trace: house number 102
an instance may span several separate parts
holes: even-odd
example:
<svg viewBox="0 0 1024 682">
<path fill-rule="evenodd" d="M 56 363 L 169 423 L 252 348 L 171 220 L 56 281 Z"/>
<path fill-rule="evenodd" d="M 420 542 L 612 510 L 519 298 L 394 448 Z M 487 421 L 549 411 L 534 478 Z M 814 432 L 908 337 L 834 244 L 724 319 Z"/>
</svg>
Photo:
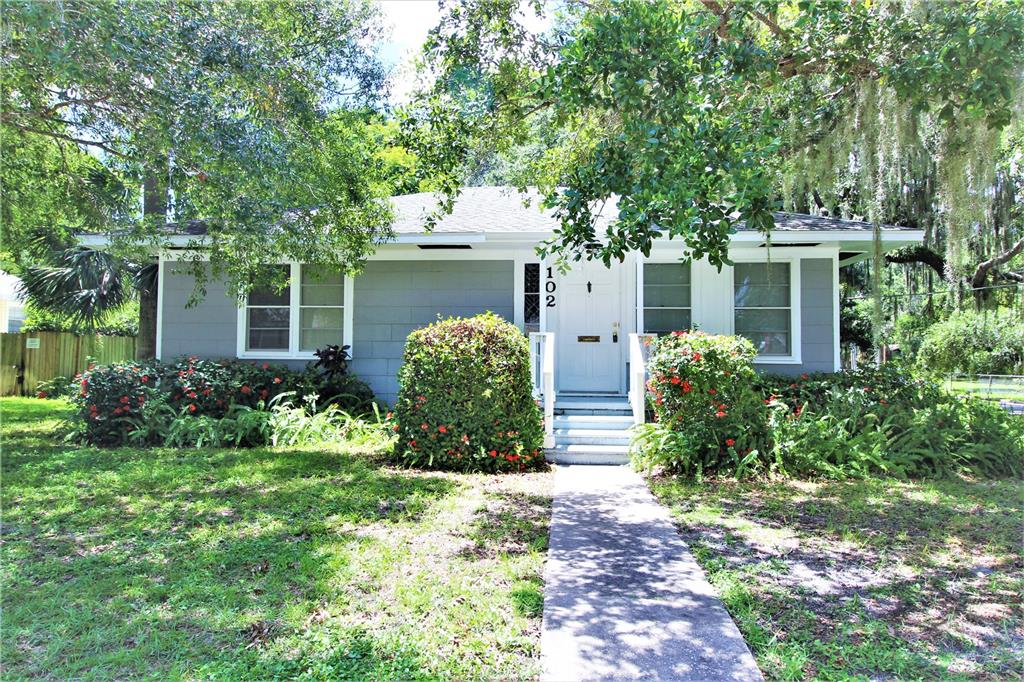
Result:
<svg viewBox="0 0 1024 682">
<path fill-rule="evenodd" d="M 546 296 L 546 307 L 551 308 L 555 308 L 555 297 L 554 292 L 556 291 L 557 287 L 553 277 L 553 272 L 551 267 L 547 267 L 547 274 L 545 286 Z"/>
</svg>

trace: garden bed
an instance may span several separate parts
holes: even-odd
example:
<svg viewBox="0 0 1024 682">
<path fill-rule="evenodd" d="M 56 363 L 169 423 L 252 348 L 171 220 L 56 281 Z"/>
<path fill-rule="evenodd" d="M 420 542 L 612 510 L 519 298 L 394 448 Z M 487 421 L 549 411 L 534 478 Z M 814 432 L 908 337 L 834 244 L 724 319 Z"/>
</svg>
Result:
<svg viewBox="0 0 1024 682">
<path fill-rule="evenodd" d="M 246 449 L 97 448 L 62 445 L 53 432 L 69 409 L 59 401 L 3 399 L 3 611 L 2 654 L 6 674 L 12 677 L 105 678 L 217 677 L 222 679 L 291 678 L 303 674 L 315 679 L 519 679 L 537 674 L 543 567 L 550 510 L 551 473 L 499 476 L 426 473 L 382 467 L 340 445 L 328 448 Z"/>
<path fill-rule="evenodd" d="M 1024 560 L 1019 552 L 1022 511 L 1019 480 L 976 482 L 964 480 L 918 483 L 878 480 L 820 483 L 797 482 L 759 483 L 709 482 L 699 485 L 664 476 L 651 482 L 655 494 L 672 509 L 680 531 L 714 584 L 769 679 L 1020 679 L 1020 657 L 1024 642 L 1024 616 L 1019 599 L 1024 586 Z"/>
</svg>

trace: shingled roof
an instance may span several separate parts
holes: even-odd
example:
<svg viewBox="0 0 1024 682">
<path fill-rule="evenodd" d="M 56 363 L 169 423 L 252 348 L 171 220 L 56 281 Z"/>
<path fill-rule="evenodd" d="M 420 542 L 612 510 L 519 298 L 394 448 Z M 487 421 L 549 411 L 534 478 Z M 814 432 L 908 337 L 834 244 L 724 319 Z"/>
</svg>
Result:
<svg viewBox="0 0 1024 682">
<path fill-rule="evenodd" d="M 514 188 L 501 186 L 465 187 L 457 199 L 451 214 L 441 217 L 435 228 L 434 233 L 547 233 L 556 228 L 558 223 L 553 210 L 540 208 L 540 194 L 532 190 L 524 195 Z M 424 219 L 439 203 L 434 193 L 418 193 L 392 197 L 392 202 L 397 217 L 392 227 L 397 234 L 418 234 L 423 232 Z M 866 222 L 794 213 L 775 213 L 776 231 L 830 231 L 871 232 L 872 225 Z M 611 200 L 597 220 L 597 231 L 601 233 L 617 213 Z M 905 230 L 911 229 L 884 224 L 883 230 Z M 747 230 L 741 223 L 739 230 Z"/>
</svg>

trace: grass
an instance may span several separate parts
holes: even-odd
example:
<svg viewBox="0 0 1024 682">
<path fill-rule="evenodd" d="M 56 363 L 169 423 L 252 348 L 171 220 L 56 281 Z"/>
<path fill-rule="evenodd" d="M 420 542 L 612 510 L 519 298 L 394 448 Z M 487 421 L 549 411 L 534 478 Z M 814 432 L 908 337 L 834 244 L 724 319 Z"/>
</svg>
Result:
<svg viewBox="0 0 1024 682">
<path fill-rule="evenodd" d="M 83 679 L 215 679 L 432 680 L 519 679 L 535 677 L 538 669 L 541 579 L 550 510 L 551 474 L 476 476 L 405 471 L 383 467 L 340 446 L 333 449 L 101 449 L 61 444 L 55 433 L 67 408 L 57 401 L 2 398 L 3 502 L 2 649 L 5 677 Z"/>
<path fill-rule="evenodd" d="M 1024 560 L 1021 553 L 1022 501 L 1020 481 L 971 482 L 962 480 L 916 483 L 876 480 L 831 483 L 771 482 L 754 483 L 714 482 L 699 485 L 666 477 L 651 481 L 655 494 L 672 509 L 680 530 L 744 635 L 766 677 L 773 680 L 932 680 L 1005 680 L 1022 678 Z"/>
<path fill-rule="evenodd" d="M 981 398 L 992 400 L 1003 400 L 1024 401 L 1024 382 L 1020 380 L 995 380 L 991 385 L 987 379 L 970 380 L 966 379 L 945 380 L 944 384 L 949 392 L 959 395 L 971 395 Z"/>
</svg>

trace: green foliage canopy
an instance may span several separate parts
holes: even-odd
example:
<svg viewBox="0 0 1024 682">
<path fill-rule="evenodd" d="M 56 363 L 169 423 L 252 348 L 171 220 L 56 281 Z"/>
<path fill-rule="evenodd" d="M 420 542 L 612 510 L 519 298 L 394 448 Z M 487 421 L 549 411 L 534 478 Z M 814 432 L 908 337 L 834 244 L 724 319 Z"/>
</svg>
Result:
<svg viewBox="0 0 1024 682">
<path fill-rule="evenodd" d="M 408 109 L 405 125 L 423 166 L 435 174 L 451 205 L 467 162 L 478 149 L 511 150 L 528 139 L 531 117 L 546 113 L 554 127 L 565 132 L 539 157 L 524 180 L 540 187 L 562 226 L 545 250 L 570 258 L 622 259 L 628 250 L 646 252 L 659 234 L 683 240 L 690 255 L 727 263 L 728 236 L 740 221 L 763 231 L 771 230 L 783 160 L 814 140 L 843 107 L 860 95 L 863 84 L 882 84 L 912 112 L 931 112 L 943 126 L 970 120 L 996 130 L 1010 123 L 1024 51 L 1024 12 L 1019 3 L 851 2 L 843 0 L 651 0 L 568 1 L 550 32 L 539 37 L 525 30 L 516 0 L 465 0 L 453 4 L 426 45 L 427 62 L 433 65 L 435 84 Z M 595 234 L 595 213 L 616 204 L 619 213 L 606 234 Z"/>
<path fill-rule="evenodd" d="M 204 221 L 210 233 L 209 255 L 215 274 L 226 274 L 239 291 L 262 276 L 257 264 L 290 258 L 354 269 L 388 232 L 389 212 L 382 198 L 387 191 L 378 181 L 364 114 L 384 92 L 384 71 L 374 52 L 380 32 L 376 7 L 364 0 L 235 0 L 217 3 L 119 0 L 74 0 L 53 4 L 15 0 L 4 5 L 0 141 L 4 146 L 3 186 L 33 193 L 32 160 L 41 157 L 52 185 L 66 187 L 66 194 L 89 194 L 81 200 L 55 201 L 52 208 L 39 199 L 30 214 L 4 209 L 4 244 L 23 243 L 35 232 L 104 231 L 119 227 L 120 246 L 157 245 L 162 239 L 164 218 L 138 219 L 141 182 L 148 179 L 159 204 L 169 199 L 175 222 Z M 122 189 L 103 196 L 90 189 L 97 184 Z M 68 209 L 91 203 L 101 205 L 98 211 Z"/>
</svg>

